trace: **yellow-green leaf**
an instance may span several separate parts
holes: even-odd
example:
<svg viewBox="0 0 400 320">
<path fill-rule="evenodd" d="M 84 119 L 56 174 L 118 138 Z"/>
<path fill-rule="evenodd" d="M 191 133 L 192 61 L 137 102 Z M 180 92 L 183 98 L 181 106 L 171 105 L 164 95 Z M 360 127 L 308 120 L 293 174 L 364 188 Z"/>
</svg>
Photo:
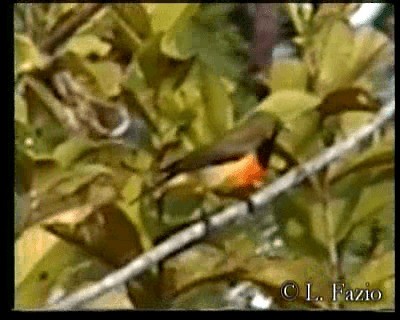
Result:
<svg viewBox="0 0 400 320">
<path fill-rule="evenodd" d="M 174 295 L 197 281 L 207 278 L 211 278 L 216 275 L 220 274 L 224 272 L 224 265 L 225 257 L 224 252 L 206 244 L 201 244 L 194 247 L 190 250 L 185 251 L 165 263 L 165 267 L 162 274 L 163 291 L 166 296 Z"/>
<path fill-rule="evenodd" d="M 320 102 L 320 98 L 311 94 L 298 90 L 281 90 L 269 96 L 264 100 L 257 106 L 256 111 L 265 111 L 273 114 L 277 116 L 284 124 L 291 123 L 293 124 L 296 119 L 303 114 L 307 113 L 313 110 L 317 107 Z M 294 126 L 298 127 L 297 122 Z"/>
<path fill-rule="evenodd" d="M 151 22 L 152 28 L 155 33 L 161 32 L 165 32 L 171 28 L 187 8 L 193 6 L 193 4 L 177 3 L 169 3 L 171 4 L 163 3 L 159 3 L 152 8 L 151 13 Z"/>
<path fill-rule="evenodd" d="M 127 21 L 121 16 L 119 11 L 111 10 L 110 15 L 113 19 L 118 27 L 119 32 L 116 41 L 117 46 L 122 46 L 133 51 L 137 50 L 141 46 L 142 42 L 137 33 L 131 27 Z"/>
<path fill-rule="evenodd" d="M 64 50 L 69 51 L 77 55 L 82 57 L 86 57 L 92 54 L 102 57 L 108 54 L 111 48 L 110 44 L 102 40 L 98 37 L 93 35 L 87 34 L 88 35 L 78 35 L 73 37 L 68 41 Z"/>
<path fill-rule="evenodd" d="M 101 94 L 107 97 L 111 97 L 119 95 L 121 90 L 121 85 L 123 78 L 122 70 L 120 65 L 116 63 L 110 61 L 98 62 L 92 62 L 86 61 L 85 64 L 86 67 L 93 77 L 96 83 L 97 87 Z"/>
<path fill-rule="evenodd" d="M 279 60 L 273 63 L 269 72 L 269 76 L 267 82 L 270 88 L 272 93 L 274 93 L 280 90 L 289 90 L 293 89 L 306 91 L 306 89 L 308 78 L 308 71 L 305 63 L 300 60 L 296 59 L 289 59 L 287 60 Z"/>
<path fill-rule="evenodd" d="M 135 227 L 130 222 L 123 212 L 116 205 L 105 205 L 101 207 L 94 209 L 94 212 L 88 216 L 84 216 L 82 220 L 72 224 L 52 222 L 46 225 L 46 229 L 57 235 L 63 239 L 76 244 L 88 252 L 92 253 L 93 255 L 115 267 L 121 267 L 142 252 L 142 248 L 139 236 Z"/>
<path fill-rule="evenodd" d="M 103 294 L 99 297 L 92 301 L 87 302 L 82 305 L 81 309 L 94 310 L 131 310 L 135 308 L 132 304 L 124 287 L 119 287 Z"/>
<path fill-rule="evenodd" d="M 45 231 L 40 226 L 36 225 L 24 231 L 22 235 L 15 243 L 15 286 L 18 287 L 20 283 L 24 280 L 40 259 L 59 241 L 55 236 Z"/>
<path fill-rule="evenodd" d="M 45 188 L 48 192 L 52 188 L 54 192 L 57 192 L 58 194 L 66 196 L 75 193 L 79 189 L 93 181 L 97 177 L 100 175 L 112 175 L 113 173 L 110 169 L 100 164 L 85 164 L 78 166 L 72 170 L 63 173 L 51 180 L 51 182 Z"/>
<path fill-rule="evenodd" d="M 330 179 L 330 183 L 334 183 L 340 179 L 347 176 L 349 174 L 356 173 L 360 170 L 366 170 L 370 169 L 374 167 L 391 165 L 394 166 L 394 145 L 387 143 L 379 143 L 360 155 L 347 161 L 341 166 L 336 169 L 335 172 Z"/>
<path fill-rule="evenodd" d="M 395 273 L 394 262 L 394 251 L 389 251 L 380 256 L 374 258 L 362 267 L 359 273 L 353 277 L 350 281 L 351 288 L 364 288 L 372 292 L 372 290 L 377 289 L 382 292 L 382 298 L 378 301 L 358 302 L 347 303 L 345 308 L 352 309 L 368 308 L 379 309 L 387 308 L 392 309 L 394 308 L 394 279 Z M 375 298 L 378 295 L 374 294 Z"/>
<path fill-rule="evenodd" d="M 47 304 L 49 298 L 63 273 L 69 266 L 73 266 L 91 259 L 87 254 L 75 246 L 72 246 L 63 241 L 57 240 L 42 256 L 24 279 L 18 286 L 16 289 L 15 304 L 16 309 L 22 309 L 42 307 Z M 35 244 L 33 247 L 37 244 L 31 240 L 31 244 Z M 92 269 L 92 274 L 94 274 L 96 270 Z M 25 252 L 26 255 L 31 253 Z"/>
<path fill-rule="evenodd" d="M 151 33 L 151 24 L 150 17 L 143 3 L 130 4 L 118 3 L 120 4 L 115 3 L 117 4 L 113 4 L 112 9 L 117 12 L 120 17 L 128 24 L 130 28 L 136 32 L 141 39 L 148 37 Z"/>
<path fill-rule="evenodd" d="M 319 41 L 327 41 L 321 53 L 322 56 L 319 68 L 320 69 L 317 84 L 317 90 L 321 95 L 343 87 L 351 85 L 352 78 L 351 77 L 351 68 L 354 40 L 353 34 L 349 26 L 341 21 L 336 21 L 331 28 L 327 39 L 319 39 Z"/>
<path fill-rule="evenodd" d="M 163 78 L 169 74 L 169 72 L 174 71 L 172 63 L 166 56 L 161 53 L 160 44 L 161 39 L 162 35 L 157 35 L 146 40 L 143 45 L 138 52 L 136 58 L 142 71 L 145 78 L 148 86 L 152 88 L 157 88 L 161 82 Z"/>
<path fill-rule="evenodd" d="M 352 60 L 353 71 L 355 75 L 361 75 L 366 72 L 372 67 L 378 67 L 379 64 L 384 65 L 388 65 L 393 62 L 394 55 L 391 55 L 389 38 L 383 33 L 367 27 L 365 28 L 361 28 L 355 35 Z"/>
<path fill-rule="evenodd" d="M 28 109 L 26 101 L 20 94 L 15 94 L 15 109 L 14 120 L 20 122 L 25 125 L 29 124 L 28 123 Z"/>
<path fill-rule="evenodd" d="M 347 136 L 351 136 L 354 131 L 366 124 L 371 122 L 375 115 L 376 114 L 370 113 L 372 112 L 358 111 L 353 111 L 351 112 L 347 112 L 343 114 L 339 115 L 341 130 L 342 130 L 344 135 Z"/>
<path fill-rule="evenodd" d="M 129 203 L 140 195 L 142 188 L 143 179 L 137 174 L 132 174 L 132 175 L 128 180 L 122 190 L 121 193 L 126 202 Z"/>
<path fill-rule="evenodd" d="M 84 153 L 96 147 L 96 143 L 90 140 L 82 138 L 74 137 L 76 138 L 71 138 L 56 147 L 53 153 L 53 158 L 60 164 L 62 168 L 67 168 Z"/>
<path fill-rule="evenodd" d="M 225 132 L 233 127 L 234 115 L 234 107 L 227 91 L 220 78 L 213 74 L 211 70 L 204 68 L 202 71 L 202 92 L 205 102 L 206 113 L 211 127 L 216 136 L 222 136 Z"/>
<path fill-rule="evenodd" d="M 15 41 L 14 45 L 15 49 L 15 70 L 16 74 L 33 71 L 34 70 L 43 68 L 47 62 L 47 58 L 41 54 L 39 50 L 29 37 L 25 35 L 21 34 L 15 34 Z"/>
<path fill-rule="evenodd" d="M 305 257 L 296 260 L 276 259 L 260 258 L 256 257 L 247 261 L 243 264 L 244 276 L 245 279 L 256 281 L 266 286 L 272 286 L 278 288 L 280 288 L 284 282 L 291 280 L 295 281 L 300 286 L 299 291 L 299 297 L 305 297 L 307 293 L 306 292 L 305 283 L 308 282 L 312 283 L 313 293 L 324 297 L 328 297 L 330 293 L 331 282 L 328 270 L 321 262 L 311 258 Z"/>
<path fill-rule="evenodd" d="M 199 8 L 199 4 L 188 4 L 178 17 L 175 22 L 168 30 L 161 40 L 161 51 L 168 56 L 175 59 L 184 60 L 190 58 L 195 52 L 192 44 L 194 39 L 192 37 L 192 28 L 191 19 L 195 14 Z"/>
<path fill-rule="evenodd" d="M 362 220 L 367 219 L 373 214 L 379 215 L 385 206 L 389 205 L 394 202 L 394 179 L 391 181 L 385 181 L 369 186 L 364 186 L 362 193 L 357 205 L 354 209 L 354 211 L 351 217 L 351 220 L 347 222 L 349 224 L 358 222 Z"/>
</svg>

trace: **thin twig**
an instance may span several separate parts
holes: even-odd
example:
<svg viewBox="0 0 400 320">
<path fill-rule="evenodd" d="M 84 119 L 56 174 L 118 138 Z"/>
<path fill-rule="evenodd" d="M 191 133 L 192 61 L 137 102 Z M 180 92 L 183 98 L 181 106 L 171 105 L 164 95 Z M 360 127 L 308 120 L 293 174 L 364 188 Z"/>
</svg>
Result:
<svg viewBox="0 0 400 320">
<path fill-rule="evenodd" d="M 90 4 L 85 4 L 80 11 L 80 12 L 74 15 L 59 27 L 55 29 L 55 30 L 49 37 L 45 38 L 41 45 L 41 49 L 48 52 L 48 53 L 52 53 L 56 48 L 62 42 L 72 35 L 77 29 L 99 10 L 102 8 L 103 4 L 101 3 L 92 3 Z"/>
<path fill-rule="evenodd" d="M 228 225 L 249 214 L 249 207 L 246 202 L 241 201 L 232 205 L 205 221 L 198 222 L 172 236 L 165 241 L 135 259 L 125 266 L 111 273 L 100 281 L 69 296 L 54 304 L 48 306 L 47 310 L 71 309 L 91 300 L 141 274 L 152 266 L 186 246 L 205 237 L 208 232 L 217 230 Z M 305 163 L 293 169 L 283 176 L 250 197 L 251 202 L 255 212 L 264 207 L 278 196 L 292 187 L 297 185 L 309 176 L 315 173 L 331 163 L 341 158 L 352 150 L 362 141 L 381 128 L 394 116 L 395 108 L 395 102 L 393 100 L 379 112 L 373 122 L 364 126 L 355 132 L 352 136 L 345 140 L 336 144 Z"/>
<path fill-rule="evenodd" d="M 332 282 L 339 281 L 339 267 L 338 269 L 339 261 L 339 257 L 337 248 L 337 244 L 335 236 L 335 228 L 333 212 L 332 211 L 328 204 L 329 202 L 329 195 L 327 194 L 324 202 L 323 211 L 324 209 L 323 216 L 324 216 L 327 230 L 328 244 L 328 249 L 330 258 L 331 272 L 331 278 Z M 340 308 L 340 304 L 335 303 L 331 303 L 332 308 L 336 310 Z M 325 189 L 326 193 L 330 192 Z"/>
</svg>

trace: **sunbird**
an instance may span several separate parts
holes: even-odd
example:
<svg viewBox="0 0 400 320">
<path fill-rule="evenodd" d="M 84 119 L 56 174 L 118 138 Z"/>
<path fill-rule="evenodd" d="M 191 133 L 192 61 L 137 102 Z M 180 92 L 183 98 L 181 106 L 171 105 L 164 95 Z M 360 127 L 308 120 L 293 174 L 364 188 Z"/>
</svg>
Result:
<svg viewBox="0 0 400 320">
<path fill-rule="evenodd" d="M 257 112 L 251 116 L 244 122 L 228 131 L 222 138 L 211 144 L 196 149 L 180 159 L 160 168 L 160 179 L 151 190 L 157 200 L 162 199 L 170 189 L 181 187 L 192 192 L 208 190 L 218 194 L 242 198 L 247 197 L 250 192 L 260 187 L 268 172 L 269 161 L 274 149 L 274 142 L 282 126 L 281 122 L 273 116 L 263 112 Z"/>
</svg>

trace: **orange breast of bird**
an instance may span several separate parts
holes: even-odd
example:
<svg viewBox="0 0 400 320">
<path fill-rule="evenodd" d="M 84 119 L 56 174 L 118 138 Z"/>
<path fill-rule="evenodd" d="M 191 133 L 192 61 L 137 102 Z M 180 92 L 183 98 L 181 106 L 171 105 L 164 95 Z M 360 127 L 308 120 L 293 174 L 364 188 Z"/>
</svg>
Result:
<svg viewBox="0 0 400 320">
<path fill-rule="evenodd" d="M 248 154 L 239 160 L 230 161 L 226 163 L 208 167 L 197 171 L 197 177 L 205 187 L 212 189 L 245 189 L 249 187 L 256 187 L 261 184 L 262 180 L 267 174 L 267 170 L 260 165 L 256 156 L 252 154 Z"/>
<path fill-rule="evenodd" d="M 266 176 L 268 172 L 267 168 L 263 168 L 258 161 L 257 157 L 253 154 L 249 154 L 241 159 L 237 164 L 235 170 L 228 176 L 226 181 L 230 185 L 235 188 L 242 188 L 253 187 L 259 185 Z"/>
</svg>

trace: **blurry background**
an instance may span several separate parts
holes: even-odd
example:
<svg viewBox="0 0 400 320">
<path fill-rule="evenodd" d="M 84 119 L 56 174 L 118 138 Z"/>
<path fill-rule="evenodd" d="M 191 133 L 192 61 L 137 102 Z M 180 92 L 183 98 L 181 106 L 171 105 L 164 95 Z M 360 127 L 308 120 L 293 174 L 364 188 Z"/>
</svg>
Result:
<svg viewBox="0 0 400 320">
<path fill-rule="evenodd" d="M 213 193 L 193 194 L 191 187 L 171 191 L 164 200 L 161 218 L 150 192 L 132 202 L 156 181 L 160 164 L 179 158 L 198 148 L 216 141 L 254 111 L 274 113 L 290 130 L 278 138 L 279 153 L 274 154 L 267 183 L 345 137 L 372 119 L 377 111 L 394 97 L 394 29 L 393 4 L 364 4 L 91 4 L 71 3 L 21 4 L 14 6 L 15 56 L 15 278 L 17 309 L 42 307 L 94 282 L 154 246 L 178 228 L 199 218 L 199 207 L 211 214 L 236 199 L 223 199 Z M 334 164 L 281 197 L 258 217 L 243 221 L 168 259 L 142 276 L 88 304 L 83 308 L 286 309 L 318 308 L 394 309 L 394 127 L 392 123 L 344 160 Z M 313 293 L 327 295 L 332 281 L 342 280 L 351 287 L 363 287 L 366 281 L 383 292 L 383 299 L 376 303 L 321 303 L 285 302 L 279 295 L 279 286 L 287 279 L 314 282 Z"/>
</svg>

